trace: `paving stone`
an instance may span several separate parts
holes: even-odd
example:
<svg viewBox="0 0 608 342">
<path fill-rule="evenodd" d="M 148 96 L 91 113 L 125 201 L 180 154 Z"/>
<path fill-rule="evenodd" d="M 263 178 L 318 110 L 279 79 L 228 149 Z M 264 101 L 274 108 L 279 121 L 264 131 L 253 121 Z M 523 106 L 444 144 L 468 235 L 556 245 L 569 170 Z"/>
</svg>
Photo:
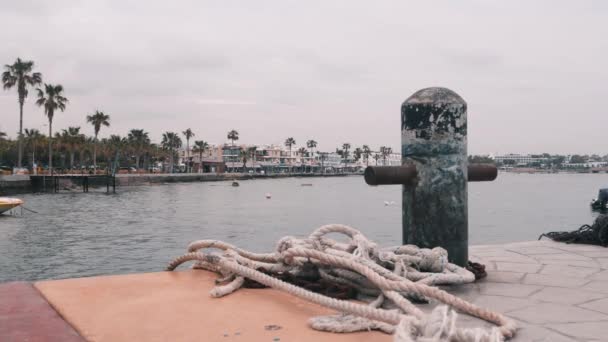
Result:
<svg viewBox="0 0 608 342">
<path fill-rule="evenodd" d="M 556 254 L 563 253 L 563 251 L 553 248 L 549 247 L 545 247 L 539 246 L 534 248 L 515 246 L 517 247 L 505 248 L 509 251 L 515 252 L 521 254 L 527 255 L 544 254 Z"/>
<path fill-rule="evenodd" d="M 602 294 L 589 292 L 578 289 L 573 289 L 549 286 L 530 296 L 530 299 L 560 304 L 568 304 L 572 305 L 586 302 L 592 300 L 602 298 L 606 295 Z"/>
<path fill-rule="evenodd" d="M 557 243 L 554 248 L 566 251 L 575 252 L 575 253 L 582 252 L 599 252 L 601 251 L 605 248 L 600 246 L 595 245 L 577 244 L 573 244 Z"/>
<path fill-rule="evenodd" d="M 580 254 L 589 257 L 595 258 L 608 257 L 608 249 L 601 251 L 584 251 L 578 253 Z"/>
<path fill-rule="evenodd" d="M 549 325 L 549 328 L 560 332 L 564 334 L 578 338 L 587 339 L 597 339 L 601 341 L 606 341 L 606 336 L 608 336 L 608 321 L 602 321 L 598 322 L 586 322 L 563 324 L 555 324 Z"/>
<path fill-rule="evenodd" d="M 528 323 L 536 324 L 559 323 L 587 322 L 594 321 L 608 320 L 608 316 L 601 313 L 572 306 L 549 303 L 544 303 L 521 309 L 512 311 L 507 315 Z"/>
<path fill-rule="evenodd" d="M 564 277 L 574 277 L 583 278 L 587 277 L 592 274 L 597 273 L 601 270 L 598 268 L 594 268 L 580 267 L 564 265 L 546 265 L 538 274 L 543 274 L 560 275 Z"/>
<path fill-rule="evenodd" d="M 604 270 L 600 272 L 592 275 L 588 278 L 590 279 L 595 280 L 603 280 L 608 281 L 608 270 Z"/>
<path fill-rule="evenodd" d="M 581 288 L 584 290 L 598 292 L 604 293 L 608 293 L 608 287 L 606 281 L 602 281 L 594 280 L 596 281 L 592 281 L 588 284 Z"/>
<path fill-rule="evenodd" d="M 581 260 L 561 260 L 557 259 L 553 260 L 549 259 L 543 259 L 538 261 L 541 263 L 547 265 L 558 265 L 571 266 L 588 268 L 592 268 L 597 270 L 601 269 L 600 265 L 595 261 L 593 260 L 589 261 Z"/>
<path fill-rule="evenodd" d="M 491 271 L 487 273 L 487 277 L 481 280 L 480 282 L 490 282 L 511 283 L 520 283 L 525 273 L 514 272 L 496 271 Z"/>
<path fill-rule="evenodd" d="M 540 290 L 543 286 L 529 285 L 518 284 L 502 283 L 479 283 L 480 293 L 487 295 L 493 295 L 511 297 L 527 297 L 534 292 Z"/>
<path fill-rule="evenodd" d="M 542 265 L 540 264 L 515 263 L 509 262 L 496 262 L 497 270 L 500 271 L 516 272 L 527 273 L 535 273 L 539 271 Z"/>
<path fill-rule="evenodd" d="M 468 301 L 472 300 L 480 295 L 479 283 L 473 283 L 471 284 L 465 284 L 450 286 L 440 286 L 440 288 L 450 293 L 451 294 Z"/>
<path fill-rule="evenodd" d="M 518 331 L 516 333 L 515 337 L 512 341 L 519 342 L 517 341 L 536 342 L 576 342 L 576 340 L 545 328 L 539 326 L 526 324 L 521 322 L 517 322 L 519 327 Z"/>
<path fill-rule="evenodd" d="M 607 314 L 608 314 L 608 298 L 605 298 L 593 301 L 579 305 L 579 307 L 581 307 L 592 310 L 601 312 Z"/>
<path fill-rule="evenodd" d="M 490 310 L 499 312 L 503 313 L 514 310 L 537 304 L 535 302 L 528 299 L 508 297 L 501 296 L 485 295 L 480 295 L 473 299 L 472 298 L 473 303 L 479 306 Z"/>
<path fill-rule="evenodd" d="M 513 255 L 490 256 L 485 256 L 483 257 L 485 260 L 499 262 L 521 263 L 524 264 L 537 264 L 540 262 L 539 261 L 531 257 L 526 256 L 514 253 L 511 254 Z"/>
<path fill-rule="evenodd" d="M 588 261 L 592 262 L 593 258 L 588 257 L 576 254 L 564 252 L 562 252 L 558 254 L 544 254 L 534 255 L 532 256 L 536 259 L 543 260 L 571 260 Z"/>
<path fill-rule="evenodd" d="M 560 275 L 544 274 L 527 274 L 523 279 L 522 283 L 525 284 L 537 285 L 552 286 L 574 288 L 578 288 L 591 281 L 588 279 L 576 277 Z"/>
<path fill-rule="evenodd" d="M 599 263 L 602 268 L 607 269 L 608 269 L 608 258 L 595 258 L 595 260 Z"/>
</svg>

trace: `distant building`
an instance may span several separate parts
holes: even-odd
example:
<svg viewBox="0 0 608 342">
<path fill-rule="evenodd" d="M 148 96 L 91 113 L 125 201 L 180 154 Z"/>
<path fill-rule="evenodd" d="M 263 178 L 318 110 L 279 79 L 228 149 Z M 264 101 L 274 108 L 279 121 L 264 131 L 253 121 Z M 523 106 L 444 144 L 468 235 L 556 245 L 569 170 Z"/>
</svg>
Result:
<svg viewBox="0 0 608 342">
<path fill-rule="evenodd" d="M 399 153 L 392 153 L 388 155 L 387 155 L 386 159 L 382 156 L 374 163 L 378 166 L 400 166 L 402 165 L 401 154 Z"/>
<path fill-rule="evenodd" d="M 534 157 L 528 154 L 523 155 L 521 154 L 508 154 L 504 155 L 497 155 L 493 157 L 493 158 L 497 164 L 511 164 L 521 166 L 530 165 L 528 164 L 538 163 L 543 164 L 549 162 L 549 158 L 539 157 Z"/>
</svg>

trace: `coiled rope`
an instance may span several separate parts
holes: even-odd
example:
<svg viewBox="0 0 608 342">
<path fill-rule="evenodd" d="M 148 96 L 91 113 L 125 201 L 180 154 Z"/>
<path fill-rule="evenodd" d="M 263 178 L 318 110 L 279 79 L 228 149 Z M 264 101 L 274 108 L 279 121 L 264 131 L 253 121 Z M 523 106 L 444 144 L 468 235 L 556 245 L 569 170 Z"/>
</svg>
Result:
<svg viewBox="0 0 608 342">
<path fill-rule="evenodd" d="M 597 217 L 592 225 L 590 226 L 586 224 L 581 226 L 580 228 L 574 231 L 561 231 L 545 233 L 539 236 L 539 240 L 543 237 L 547 237 L 557 242 L 574 243 L 599 245 L 604 247 L 608 247 L 608 215 L 601 214 Z"/>
<path fill-rule="evenodd" d="M 439 341 L 462 342 L 466 341 L 497 342 L 513 336 L 516 330 L 515 322 L 499 313 L 484 309 L 440 289 L 435 285 L 448 285 L 470 283 L 476 279 L 470 271 L 448 262 L 446 251 L 441 248 L 425 249 L 410 245 L 382 249 L 354 228 L 338 224 L 330 224 L 318 228 L 307 238 L 285 237 L 279 240 L 275 253 L 252 253 L 221 241 L 213 240 L 199 240 L 188 245 L 188 252 L 172 261 L 166 269 L 170 272 L 183 263 L 196 260 L 193 268 L 204 269 L 220 274 L 221 278 L 216 281 L 217 286 L 212 289 L 211 296 L 222 297 L 239 289 L 249 280 L 293 295 L 340 312 L 342 314 L 310 318 L 309 324 L 313 329 L 339 333 L 361 331 L 373 329 L 392 334 L 397 342 L 419 341 L 424 342 Z M 315 276 L 322 280 L 351 287 L 362 296 L 376 296 L 367 305 L 330 297 L 295 285 L 281 279 L 307 278 L 312 280 Z M 456 323 L 457 314 L 454 310 L 494 323 L 496 327 L 490 329 L 474 328 L 457 328 Z M 428 299 L 437 301 L 447 305 L 436 307 L 430 314 L 426 314 L 410 301 Z M 348 237 L 348 243 L 341 243 L 324 236 L 331 233 L 341 233 Z M 208 249 L 218 249 L 224 252 L 200 251 Z"/>
</svg>

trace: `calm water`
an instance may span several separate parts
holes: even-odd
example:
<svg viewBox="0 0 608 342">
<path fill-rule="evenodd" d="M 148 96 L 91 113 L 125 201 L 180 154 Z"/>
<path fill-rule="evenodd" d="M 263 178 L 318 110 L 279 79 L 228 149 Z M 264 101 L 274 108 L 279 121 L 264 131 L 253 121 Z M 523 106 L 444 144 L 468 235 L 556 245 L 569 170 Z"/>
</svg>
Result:
<svg viewBox="0 0 608 342">
<path fill-rule="evenodd" d="M 343 223 L 354 226 L 382 244 L 397 244 L 401 238 L 401 188 L 397 186 L 371 187 L 365 185 L 361 177 L 241 181 L 240 188 L 231 187 L 229 183 L 189 183 L 123 188 L 113 196 L 101 192 L 22 195 L 27 207 L 39 213 L 35 214 L 24 211 L 23 217 L 0 216 L 0 281 L 47 279 L 162 270 L 170 259 L 182 253 L 190 241 L 203 238 L 216 238 L 253 250 L 262 251 L 271 249 L 277 239 L 285 235 L 303 235 L 325 223 Z M 556 174 L 550 175 L 508 174 L 502 173 L 495 182 L 469 184 L 470 240 L 472 244 L 500 243 L 535 239 L 544 231 L 578 228 L 581 224 L 590 223 L 594 217 L 588 208 L 590 199 L 596 196 L 598 188 L 608 185 L 608 174 Z M 385 206 L 384 201 L 395 201 L 394 205 Z M 266 193 L 272 193 L 272 199 L 265 199 Z M 314 186 L 300 186 L 311 182 Z"/>
</svg>

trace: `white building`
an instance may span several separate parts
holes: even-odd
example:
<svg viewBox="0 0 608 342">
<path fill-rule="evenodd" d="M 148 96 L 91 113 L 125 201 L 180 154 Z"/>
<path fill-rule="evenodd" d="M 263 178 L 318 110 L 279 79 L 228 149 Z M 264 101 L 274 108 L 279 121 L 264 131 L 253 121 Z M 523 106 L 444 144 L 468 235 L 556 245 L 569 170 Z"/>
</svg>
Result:
<svg viewBox="0 0 608 342">
<path fill-rule="evenodd" d="M 523 166 L 528 165 L 534 163 L 546 163 L 550 160 L 548 158 L 540 157 L 533 157 L 528 154 L 523 155 L 521 154 L 508 154 L 504 155 L 495 155 L 493 158 L 497 164 L 508 164 L 511 163 L 516 165 Z M 504 161 L 508 161 L 507 163 Z"/>
</svg>

